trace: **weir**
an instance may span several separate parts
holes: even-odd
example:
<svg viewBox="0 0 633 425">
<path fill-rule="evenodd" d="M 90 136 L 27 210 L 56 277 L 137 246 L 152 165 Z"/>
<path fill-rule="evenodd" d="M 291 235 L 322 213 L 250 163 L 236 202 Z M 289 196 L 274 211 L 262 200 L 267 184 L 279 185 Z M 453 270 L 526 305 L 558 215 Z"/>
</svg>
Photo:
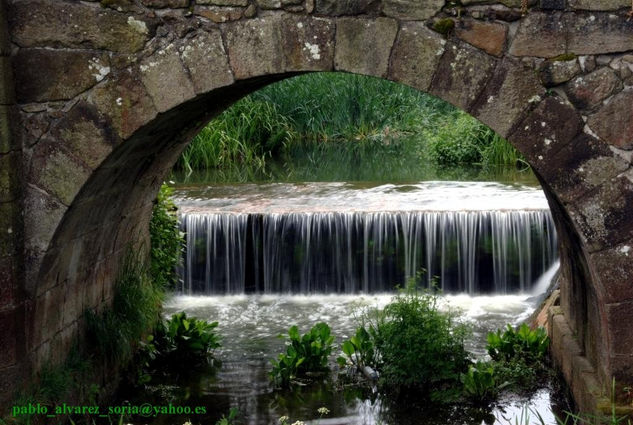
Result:
<svg viewBox="0 0 633 425">
<path fill-rule="evenodd" d="M 445 292 L 476 294 L 489 293 L 504 294 L 530 291 L 534 283 L 557 260 L 557 238 L 550 212 L 547 208 L 527 209 L 484 210 L 481 206 L 471 210 L 344 211 L 334 206 L 334 211 L 297 211 L 281 212 L 275 208 L 268 212 L 203 211 L 183 212 L 180 218 L 182 230 L 187 234 L 186 252 L 181 271 L 183 292 L 187 294 L 260 293 L 367 293 L 391 291 L 413 277 L 428 287 L 436 285 Z M 394 198 L 390 195 L 382 193 L 384 205 Z"/>
</svg>

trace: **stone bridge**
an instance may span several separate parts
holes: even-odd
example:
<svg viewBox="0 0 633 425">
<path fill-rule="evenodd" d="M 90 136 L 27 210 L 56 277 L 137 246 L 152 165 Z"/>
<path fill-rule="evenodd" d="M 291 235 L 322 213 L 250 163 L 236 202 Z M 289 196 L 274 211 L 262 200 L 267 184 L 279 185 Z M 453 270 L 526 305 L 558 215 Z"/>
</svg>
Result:
<svg viewBox="0 0 633 425">
<path fill-rule="evenodd" d="M 613 376 L 620 385 L 633 384 L 633 24 L 629 0 L 460 0 L 1 0 L 0 23 L 0 394 L 7 395 L 46 361 L 61 362 L 81 327 L 83 310 L 110 304 L 119 261 L 129 245 L 147 242 L 152 199 L 182 150 L 201 127 L 239 98 L 268 84 L 306 71 L 341 71 L 394 80 L 440 97 L 474 116 L 511 141 L 528 159 L 546 191 L 561 240 L 562 274 L 560 306 L 550 310 L 554 357 L 582 408 L 593 411 L 597 399 L 607 393 Z"/>
</svg>

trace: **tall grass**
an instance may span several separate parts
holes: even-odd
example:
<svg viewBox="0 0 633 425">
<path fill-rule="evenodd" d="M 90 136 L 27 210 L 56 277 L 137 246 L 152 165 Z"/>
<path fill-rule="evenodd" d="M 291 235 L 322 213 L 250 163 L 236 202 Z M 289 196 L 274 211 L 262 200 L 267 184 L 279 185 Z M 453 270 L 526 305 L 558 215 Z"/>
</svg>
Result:
<svg viewBox="0 0 633 425">
<path fill-rule="evenodd" d="M 264 176 L 269 172 L 271 163 L 276 159 L 286 164 L 288 173 L 306 174 L 306 167 L 337 169 L 352 167 L 417 167 L 430 164 L 443 166 L 454 164 L 516 164 L 520 157 L 514 148 L 484 125 L 446 102 L 403 85 L 375 78 L 343 73 L 315 73 L 292 78 L 266 87 L 240 100 L 205 127 L 185 151 L 175 167 L 187 171 L 195 169 L 223 169 L 228 179 L 249 180 Z"/>
</svg>

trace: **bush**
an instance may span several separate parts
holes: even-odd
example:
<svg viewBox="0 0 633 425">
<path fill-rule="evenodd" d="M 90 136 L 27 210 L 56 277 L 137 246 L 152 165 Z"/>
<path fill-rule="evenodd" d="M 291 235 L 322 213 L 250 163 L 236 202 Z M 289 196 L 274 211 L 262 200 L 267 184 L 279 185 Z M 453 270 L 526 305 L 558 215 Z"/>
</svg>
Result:
<svg viewBox="0 0 633 425">
<path fill-rule="evenodd" d="M 368 366 L 372 368 L 376 368 L 379 360 L 377 352 L 374 345 L 375 337 L 370 334 L 364 327 L 360 327 L 356 330 L 356 334 L 350 340 L 346 341 L 342 344 L 342 350 L 345 356 L 346 357 L 341 356 L 337 358 L 337 361 L 342 367 L 350 363 L 358 369 L 362 369 L 364 366 Z"/>
<path fill-rule="evenodd" d="M 272 360 L 273 368 L 269 375 L 276 386 L 288 387 L 292 381 L 298 378 L 304 378 L 311 373 L 316 373 L 328 371 L 328 356 L 331 354 L 334 337 L 330 335 L 330 327 L 325 323 L 319 323 L 303 336 L 300 336 L 297 326 L 293 326 L 288 330 L 289 343 L 285 353 L 280 354 L 277 360 Z"/>
<path fill-rule="evenodd" d="M 460 374 L 466 372 L 470 362 L 464 346 L 464 338 L 469 333 L 465 325 L 457 323 L 454 313 L 440 311 L 438 307 L 438 295 L 427 291 L 418 290 L 414 283 L 410 283 L 380 314 L 374 326 L 375 346 L 380 355 L 379 371 L 380 375 L 380 384 L 389 389 L 406 389 L 433 396 L 445 389 L 459 385 Z"/>
<path fill-rule="evenodd" d="M 157 196 L 153 209 L 149 227 L 151 247 L 150 254 L 150 269 L 151 277 L 155 284 L 163 288 L 167 288 L 174 287 L 179 279 L 175 268 L 180 264 L 182 258 L 182 253 L 184 245 L 184 234 L 179 230 L 178 223 L 178 219 L 176 213 L 177 208 L 170 198 L 172 192 L 170 187 L 163 183 Z"/>
</svg>

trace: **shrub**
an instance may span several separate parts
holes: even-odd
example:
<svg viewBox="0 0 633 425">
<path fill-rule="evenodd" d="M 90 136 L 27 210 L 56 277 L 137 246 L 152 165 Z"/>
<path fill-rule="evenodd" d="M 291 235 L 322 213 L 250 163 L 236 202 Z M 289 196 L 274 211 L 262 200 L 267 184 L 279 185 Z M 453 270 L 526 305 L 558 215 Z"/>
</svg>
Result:
<svg viewBox="0 0 633 425">
<path fill-rule="evenodd" d="M 275 385 L 286 387 L 296 378 L 304 378 L 310 373 L 314 373 L 323 372 L 328 370 L 328 356 L 331 354 L 334 337 L 331 335 L 329 326 L 325 323 L 318 323 L 308 332 L 302 336 L 299 333 L 297 326 L 292 326 L 288 332 L 289 343 L 285 353 L 280 354 L 277 360 L 272 360 L 273 367 L 270 376 Z"/>
<path fill-rule="evenodd" d="M 176 269 L 182 258 L 182 254 L 184 243 L 184 234 L 179 230 L 178 223 L 178 219 L 175 213 L 177 209 L 170 197 L 172 193 L 171 188 L 163 183 L 157 196 L 153 210 L 149 228 L 151 245 L 150 256 L 150 271 L 152 280 L 159 286 L 165 288 L 173 287 L 177 283 L 178 277 Z"/>
<path fill-rule="evenodd" d="M 456 387 L 459 383 L 460 375 L 466 371 L 470 363 L 464 345 L 464 339 L 469 330 L 463 324 L 457 323 L 454 312 L 441 312 L 438 307 L 438 294 L 419 290 L 414 283 L 409 283 L 380 314 L 374 325 L 375 345 L 380 355 L 380 384 L 390 389 L 407 389 L 425 393 L 431 396 L 449 387 Z"/>
</svg>

